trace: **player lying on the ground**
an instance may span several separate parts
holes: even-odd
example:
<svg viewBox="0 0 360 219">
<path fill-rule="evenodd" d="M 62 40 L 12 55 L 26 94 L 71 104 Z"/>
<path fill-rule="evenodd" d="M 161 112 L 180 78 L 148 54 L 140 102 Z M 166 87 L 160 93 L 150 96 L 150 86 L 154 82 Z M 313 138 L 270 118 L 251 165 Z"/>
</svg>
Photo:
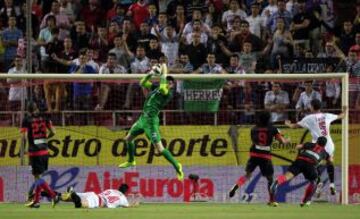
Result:
<svg viewBox="0 0 360 219">
<path fill-rule="evenodd" d="M 325 113 L 321 112 L 321 101 L 317 99 L 311 100 L 311 105 L 310 109 L 312 114 L 306 116 L 300 121 L 293 124 L 289 121 L 285 121 L 285 124 L 291 128 L 298 128 L 302 127 L 308 129 L 310 132 L 312 137 L 312 141 L 316 142 L 317 138 L 324 135 L 327 139 L 327 143 L 325 147 L 326 152 L 329 154 L 329 158 L 327 161 L 327 172 L 329 177 L 330 185 L 329 184 L 331 194 L 334 195 L 336 194 L 336 189 L 334 183 L 334 158 L 333 160 L 334 155 L 335 147 L 332 139 L 330 135 L 330 126 L 332 122 L 338 119 L 344 119 L 346 111 L 346 107 L 343 108 L 343 112 L 338 115 L 330 113 Z M 320 181 L 320 177 L 317 182 L 318 184 L 318 189 L 317 193 L 321 194 L 320 193 L 322 186 L 321 179 Z"/>
<path fill-rule="evenodd" d="M 140 81 L 140 85 L 145 89 L 149 90 L 149 94 L 147 96 L 143 107 L 143 111 L 140 117 L 132 127 L 125 138 L 127 144 L 128 156 L 128 161 L 119 165 L 120 168 L 125 168 L 137 165 L 134 158 L 135 154 L 135 149 L 134 138 L 139 135 L 145 132 L 146 136 L 162 155 L 172 164 L 175 169 L 179 180 L 183 180 L 184 176 L 182 169 L 182 165 L 178 162 L 175 159 L 167 149 L 163 147 L 159 130 L 159 119 L 158 115 L 160 111 L 170 100 L 173 96 L 173 93 L 175 89 L 175 81 L 173 77 L 167 75 L 168 70 L 166 64 L 163 64 L 157 68 L 159 69 L 154 69 Z M 153 85 L 150 81 L 151 78 L 156 75 L 157 70 L 160 74 L 160 86 Z"/>
<path fill-rule="evenodd" d="M 278 186 L 290 180 L 299 174 L 302 173 L 309 182 L 305 192 L 304 196 L 300 205 L 302 206 L 307 206 L 311 204 L 311 199 L 315 191 L 316 186 L 316 182 L 318 175 L 317 167 L 321 160 L 329 158 L 329 156 L 325 149 L 325 146 L 327 142 L 327 138 L 323 136 L 318 138 L 316 143 L 312 143 L 308 142 L 304 144 L 297 145 L 296 147 L 299 151 L 298 155 L 296 159 L 293 163 L 288 169 L 286 173 L 283 175 L 278 176 L 276 181 L 272 184 L 270 190 L 273 196 L 275 194 Z"/>
<path fill-rule="evenodd" d="M 234 196 L 237 189 L 247 182 L 251 177 L 253 171 L 259 166 L 262 175 L 266 178 L 268 182 L 269 200 L 268 205 L 275 206 L 279 205 L 275 202 L 274 196 L 270 192 L 270 186 L 273 182 L 273 176 L 274 172 L 273 165 L 271 159 L 271 147 L 273 138 L 276 138 L 279 142 L 284 143 L 288 143 L 289 141 L 283 137 L 278 129 L 271 124 L 271 116 L 269 112 L 261 112 L 257 116 L 256 126 L 251 129 L 251 135 L 252 145 L 250 149 L 250 158 L 247 163 L 246 168 L 246 174 L 240 177 L 229 193 L 230 198 Z"/>
<path fill-rule="evenodd" d="M 98 194 L 94 192 L 79 193 L 74 191 L 72 187 L 69 187 L 65 193 L 61 194 L 61 200 L 67 202 L 73 202 L 76 209 L 77 208 L 112 208 L 123 207 L 125 208 L 138 206 L 139 202 L 134 200 L 134 201 L 130 203 L 125 195 L 128 190 L 128 184 L 122 184 L 118 190 L 110 189 L 104 191 Z"/>
<path fill-rule="evenodd" d="M 41 115 L 39 110 L 35 102 L 29 102 L 27 108 L 27 114 L 22 122 L 21 129 L 22 137 L 24 142 L 28 141 L 28 148 L 29 162 L 31 166 L 32 170 L 32 174 L 34 177 L 34 182 L 31 186 L 28 193 L 28 200 L 29 202 L 24 205 L 28 207 L 35 208 L 40 207 L 40 199 L 41 191 L 44 190 L 49 196 L 52 200 L 52 206 L 54 207 L 59 200 L 56 194 L 49 186 L 44 179 L 41 178 L 41 176 L 48 168 L 48 160 L 49 156 L 48 149 L 47 139 L 53 136 L 55 132 L 55 130 L 52 125 L 51 121 L 45 118 Z M 49 134 L 46 132 L 49 131 Z"/>
</svg>

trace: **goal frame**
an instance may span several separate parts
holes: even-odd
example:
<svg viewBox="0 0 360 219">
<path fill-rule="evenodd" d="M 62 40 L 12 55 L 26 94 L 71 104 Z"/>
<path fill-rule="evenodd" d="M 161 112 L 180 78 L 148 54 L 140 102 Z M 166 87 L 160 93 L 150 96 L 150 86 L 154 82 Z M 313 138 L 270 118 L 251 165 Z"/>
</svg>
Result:
<svg viewBox="0 0 360 219">
<path fill-rule="evenodd" d="M 289 80 L 293 79 L 300 80 L 329 79 L 337 79 L 341 80 L 342 85 L 341 94 L 342 98 L 341 107 L 349 107 L 349 74 L 344 72 L 342 73 L 319 73 L 315 74 L 205 74 L 207 75 L 199 74 L 171 74 L 176 79 L 227 79 L 248 80 L 252 80 L 256 79 L 264 81 L 279 80 Z M 146 74 L 48 74 L 50 73 L 41 74 L 35 73 L 37 74 L 0 74 L 0 79 L 32 79 L 75 80 L 120 80 L 139 79 Z M 349 204 L 349 192 L 348 188 L 349 182 L 349 147 L 348 142 L 349 114 L 346 112 L 345 117 L 342 121 L 342 156 L 341 171 L 342 185 L 341 204 Z"/>
</svg>

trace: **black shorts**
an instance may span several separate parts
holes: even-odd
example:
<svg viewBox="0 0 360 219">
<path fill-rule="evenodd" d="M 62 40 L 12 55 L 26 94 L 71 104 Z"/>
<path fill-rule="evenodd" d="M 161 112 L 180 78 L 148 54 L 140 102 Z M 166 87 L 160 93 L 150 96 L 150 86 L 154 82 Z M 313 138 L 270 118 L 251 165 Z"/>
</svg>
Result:
<svg viewBox="0 0 360 219">
<path fill-rule="evenodd" d="M 310 180 L 308 181 L 313 181 L 317 179 L 318 175 L 317 169 L 315 165 L 310 163 L 303 160 L 295 160 L 292 165 L 288 168 L 288 171 L 292 173 L 295 177 L 296 176 L 301 173 L 304 175 L 305 179 Z"/>
<path fill-rule="evenodd" d="M 267 176 L 273 176 L 274 172 L 274 170 L 273 165 L 271 160 L 262 158 L 254 157 L 250 157 L 250 158 L 247 163 L 246 168 L 246 172 L 253 172 L 256 168 L 258 165 L 260 169 L 262 175 L 266 177 Z"/>
<path fill-rule="evenodd" d="M 48 167 L 48 163 L 49 155 L 44 155 L 40 156 L 33 156 L 29 157 L 29 161 L 32 169 L 32 174 L 35 175 L 39 175 L 47 171 Z"/>
</svg>

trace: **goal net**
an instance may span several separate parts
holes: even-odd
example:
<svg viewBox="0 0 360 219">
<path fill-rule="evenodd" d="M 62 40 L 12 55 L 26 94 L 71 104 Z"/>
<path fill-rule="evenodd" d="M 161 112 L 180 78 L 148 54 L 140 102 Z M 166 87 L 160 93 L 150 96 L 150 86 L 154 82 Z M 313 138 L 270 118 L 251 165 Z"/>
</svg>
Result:
<svg viewBox="0 0 360 219">
<path fill-rule="evenodd" d="M 267 202 L 268 196 L 266 178 L 262 177 L 259 168 L 255 170 L 252 177 L 237 193 L 232 199 L 228 199 L 228 192 L 239 177 L 245 173 L 245 166 L 249 157 L 250 139 L 250 130 L 255 121 L 257 112 L 270 111 L 275 124 L 291 142 L 284 145 L 274 141 L 272 145 L 273 161 L 276 176 L 284 173 L 297 154 L 295 146 L 300 143 L 311 141 L 310 133 L 303 129 L 289 129 L 283 124 L 286 119 L 296 122 L 309 113 L 309 99 L 318 98 L 322 100 L 323 111 L 337 114 L 341 112 L 342 106 L 349 105 L 349 117 L 341 121 L 334 122 L 331 127 L 331 135 L 335 145 L 335 182 L 337 195 L 330 195 L 328 188 L 329 180 L 324 167 L 321 180 L 326 184 L 319 200 L 340 203 L 359 203 L 360 186 L 359 111 L 355 107 L 356 102 L 358 81 L 350 79 L 350 88 L 346 74 L 310 74 L 214 75 L 173 75 L 178 79 L 173 98 L 159 115 L 160 121 L 160 131 L 163 144 L 184 167 L 185 179 L 182 183 L 176 179 L 175 171 L 143 134 L 135 139 L 136 150 L 135 157 L 138 166 L 123 170 L 116 167 L 126 160 L 127 151 L 124 138 L 132 125 L 142 113 L 142 109 L 147 93 L 137 84 L 141 75 L 68 75 L 46 74 L 18 75 L 0 75 L 0 201 L 24 201 L 24 196 L 32 181 L 26 153 L 27 148 L 20 138 L 19 128 L 26 111 L 26 104 L 30 101 L 36 102 L 43 115 L 51 119 L 56 129 L 56 135 L 48 141 L 51 159 L 49 170 L 44 176 L 54 190 L 64 191 L 67 186 L 74 186 L 77 191 L 99 191 L 110 188 L 116 188 L 123 182 L 129 184 L 131 192 L 142 196 L 145 201 L 175 202 L 186 201 L 243 202 Z M 299 202 L 306 186 L 303 176 L 299 176 L 280 188 L 277 199 L 282 202 Z"/>
</svg>

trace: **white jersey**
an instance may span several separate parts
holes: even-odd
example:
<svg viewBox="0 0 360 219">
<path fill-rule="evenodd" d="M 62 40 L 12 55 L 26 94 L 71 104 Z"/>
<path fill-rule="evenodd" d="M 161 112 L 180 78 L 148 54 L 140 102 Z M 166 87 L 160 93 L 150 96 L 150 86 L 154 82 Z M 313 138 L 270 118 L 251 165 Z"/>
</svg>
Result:
<svg viewBox="0 0 360 219">
<path fill-rule="evenodd" d="M 108 208 L 126 207 L 130 206 L 129 205 L 128 201 L 125 195 L 121 192 L 117 190 L 109 189 L 108 189 L 97 195 L 104 201 L 104 206 Z"/>
<path fill-rule="evenodd" d="M 318 138 L 319 137 L 323 136 L 327 138 L 327 143 L 325 147 L 325 149 L 330 156 L 332 156 L 334 151 L 334 144 L 330 135 L 330 124 L 339 117 L 337 115 L 329 113 L 316 113 L 314 114 L 310 114 L 305 117 L 300 121 L 297 124 L 309 130 L 312 136 L 312 142 L 316 142 Z"/>
</svg>

